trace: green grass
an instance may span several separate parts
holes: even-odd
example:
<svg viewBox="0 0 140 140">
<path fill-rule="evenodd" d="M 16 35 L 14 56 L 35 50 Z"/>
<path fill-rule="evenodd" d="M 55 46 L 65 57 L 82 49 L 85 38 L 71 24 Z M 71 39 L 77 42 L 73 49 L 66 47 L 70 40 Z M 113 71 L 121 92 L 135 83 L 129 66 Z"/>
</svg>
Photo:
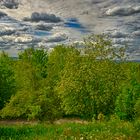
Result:
<svg viewBox="0 0 140 140">
<path fill-rule="evenodd" d="M 47 124 L 27 125 L 14 125 L 0 126 L 0 140 L 139 140 L 140 138 L 140 132 L 138 128 L 137 130 L 133 124 L 129 122 L 117 121 L 110 121 L 108 122 L 97 122 L 85 124 L 67 123 L 58 125 L 58 124 L 51 125 Z M 135 126 L 139 127 L 138 125 Z"/>
</svg>

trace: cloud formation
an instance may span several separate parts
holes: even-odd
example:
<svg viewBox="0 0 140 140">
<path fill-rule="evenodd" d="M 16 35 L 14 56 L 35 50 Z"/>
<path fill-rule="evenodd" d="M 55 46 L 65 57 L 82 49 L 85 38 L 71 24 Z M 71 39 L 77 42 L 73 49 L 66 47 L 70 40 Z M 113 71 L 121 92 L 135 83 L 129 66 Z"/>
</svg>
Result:
<svg viewBox="0 0 140 140">
<path fill-rule="evenodd" d="M 44 13 L 33 12 L 31 15 L 31 17 L 27 18 L 29 17 L 26 17 L 22 20 L 26 21 L 37 22 L 42 21 L 47 22 L 51 22 L 56 23 L 62 21 L 61 18 L 56 16 L 57 15 Z"/>
<path fill-rule="evenodd" d="M 7 14 L 3 12 L 0 11 L 0 18 L 3 18 L 1 17 L 7 16 Z"/>
<path fill-rule="evenodd" d="M 64 41 L 68 39 L 67 35 L 64 33 L 57 33 L 53 35 L 52 36 L 47 38 L 46 41 L 47 42 L 59 42 Z"/>
<path fill-rule="evenodd" d="M 118 16 L 116 15 L 121 16 L 128 16 L 136 13 L 140 13 L 140 6 L 133 6 L 135 7 L 131 6 L 122 6 L 124 7 L 120 6 L 118 6 L 111 9 L 109 9 L 106 11 L 106 15 L 111 16 Z"/>
<path fill-rule="evenodd" d="M 39 30 L 48 31 L 52 30 L 54 28 L 52 26 L 47 24 L 41 23 L 42 24 L 37 24 L 35 27 L 35 29 Z"/>
<path fill-rule="evenodd" d="M 9 35 L 11 35 L 15 33 L 17 31 L 15 29 L 10 27 L 6 27 L 0 26 L 0 36 Z"/>
<path fill-rule="evenodd" d="M 18 8 L 19 4 L 18 0 L 0 0 L 0 7 L 3 8 L 16 9 Z"/>
</svg>

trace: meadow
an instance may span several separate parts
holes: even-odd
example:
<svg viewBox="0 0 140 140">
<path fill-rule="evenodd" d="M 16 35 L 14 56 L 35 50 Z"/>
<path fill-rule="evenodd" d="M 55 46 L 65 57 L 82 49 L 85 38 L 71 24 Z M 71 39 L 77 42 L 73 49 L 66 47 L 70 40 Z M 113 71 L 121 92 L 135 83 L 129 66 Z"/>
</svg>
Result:
<svg viewBox="0 0 140 140">
<path fill-rule="evenodd" d="M 30 125 L 20 124 L 12 125 L 0 126 L 0 139 L 3 140 L 139 140 L 140 136 L 140 123 L 138 124 L 113 119 L 112 121 L 96 122 L 90 122 L 86 124 L 74 123 L 53 124 L 44 124 L 46 123 L 40 124 L 34 124 Z"/>
</svg>

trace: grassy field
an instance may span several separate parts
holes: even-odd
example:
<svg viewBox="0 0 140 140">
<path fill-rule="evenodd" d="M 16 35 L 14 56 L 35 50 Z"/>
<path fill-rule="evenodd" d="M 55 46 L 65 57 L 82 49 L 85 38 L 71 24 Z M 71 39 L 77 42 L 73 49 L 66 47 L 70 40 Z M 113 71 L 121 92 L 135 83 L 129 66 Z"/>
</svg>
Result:
<svg viewBox="0 0 140 140">
<path fill-rule="evenodd" d="M 140 127 L 139 123 L 133 123 L 115 120 L 115 121 L 104 122 L 100 122 L 84 123 L 83 124 L 77 123 L 65 123 L 67 122 L 60 124 L 44 124 L 46 123 L 40 124 L 26 124 L 6 125 L 1 125 L 0 128 L 0 140 L 139 140 L 140 138 Z"/>
</svg>

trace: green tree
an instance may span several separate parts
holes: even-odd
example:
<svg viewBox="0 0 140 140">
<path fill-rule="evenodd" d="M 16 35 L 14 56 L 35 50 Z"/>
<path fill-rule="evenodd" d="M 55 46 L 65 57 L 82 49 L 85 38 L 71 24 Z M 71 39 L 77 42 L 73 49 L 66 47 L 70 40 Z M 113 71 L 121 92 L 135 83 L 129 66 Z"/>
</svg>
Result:
<svg viewBox="0 0 140 140">
<path fill-rule="evenodd" d="M 93 36 L 85 40 L 85 47 L 82 51 L 84 52 L 84 55 L 78 54 L 71 54 L 71 56 L 69 56 L 69 60 L 66 64 L 61 77 L 61 80 L 57 87 L 58 92 L 60 97 L 62 101 L 62 106 L 67 114 L 80 115 L 78 116 L 84 117 L 90 119 L 95 116 L 97 118 L 98 114 L 102 113 L 103 114 L 108 115 L 114 113 L 115 105 L 116 98 L 120 92 L 120 86 L 122 82 L 124 79 L 124 72 L 121 64 L 115 62 L 114 59 L 119 59 L 123 57 L 123 53 L 119 50 L 115 49 L 111 46 L 111 42 L 105 39 L 101 36 Z"/>
<path fill-rule="evenodd" d="M 78 54 L 79 52 L 74 48 L 70 46 L 60 45 L 59 45 L 55 47 L 53 51 L 49 54 L 48 59 L 48 66 L 47 68 L 48 76 L 47 78 L 48 82 L 47 84 L 53 88 L 55 87 L 60 80 L 61 74 L 66 64 L 69 60 L 69 57 L 71 57 L 71 54 Z"/>
<path fill-rule="evenodd" d="M 35 108 L 35 106 L 33 103 L 33 102 L 35 99 L 36 98 L 35 91 L 38 91 L 40 86 L 39 81 L 40 79 L 37 77 L 35 69 L 33 68 L 31 64 L 26 61 L 26 62 L 22 60 L 17 60 L 15 63 L 14 67 L 15 79 L 17 90 L 16 94 L 12 96 L 10 100 L 2 110 L 1 112 L 1 116 L 4 118 L 9 118 L 13 119 L 20 118 L 28 118 L 29 114 L 31 114 L 34 112 L 33 107 Z M 32 111 L 31 109 L 32 107 Z"/>
<path fill-rule="evenodd" d="M 130 120 L 136 119 L 135 118 L 137 115 L 138 117 L 139 111 L 138 107 L 139 103 L 140 93 L 139 95 L 140 90 L 139 73 L 139 64 L 132 62 L 134 63 L 131 63 L 129 62 L 124 64 L 124 67 L 127 79 L 126 77 L 126 79 L 122 85 L 122 91 L 118 96 L 116 102 L 115 112 L 121 119 Z"/>
<path fill-rule="evenodd" d="M 59 103 L 60 103 L 57 97 L 48 87 L 46 83 L 47 75 L 47 69 L 48 57 L 47 52 L 43 52 L 43 50 L 34 50 L 30 49 L 28 50 L 24 50 L 26 51 L 21 54 L 20 55 L 19 60 L 16 61 L 14 66 L 15 74 L 15 79 L 17 86 L 17 91 L 15 95 L 11 97 L 11 98 L 10 102 L 6 104 L 6 106 L 1 112 L 1 116 L 4 118 L 9 118 L 14 119 L 18 118 L 31 119 L 37 119 L 44 120 L 46 119 L 52 121 L 60 114 L 59 107 Z"/>
<path fill-rule="evenodd" d="M 12 63 L 12 59 L 9 58 L 8 55 L 4 54 L 6 53 L 1 53 L 0 58 L 0 109 L 2 109 L 5 105 L 5 103 L 9 101 L 10 97 L 14 94 L 15 94 L 16 90 L 15 80 L 14 75 L 14 73 L 12 65 L 13 61 Z"/>
<path fill-rule="evenodd" d="M 32 48 L 28 49 L 23 52 L 19 54 L 19 59 L 26 62 L 30 63 L 36 70 L 38 75 L 39 76 L 43 78 L 46 78 L 47 74 L 47 68 L 48 56 L 48 52 L 42 49 L 40 50 L 36 50 Z"/>
</svg>

